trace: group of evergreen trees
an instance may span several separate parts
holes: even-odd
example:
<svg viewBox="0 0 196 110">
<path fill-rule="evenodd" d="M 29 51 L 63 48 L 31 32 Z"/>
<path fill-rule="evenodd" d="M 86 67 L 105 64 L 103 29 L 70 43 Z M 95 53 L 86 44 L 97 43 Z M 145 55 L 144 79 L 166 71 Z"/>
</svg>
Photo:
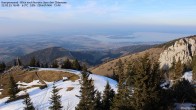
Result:
<svg viewBox="0 0 196 110">
<path fill-rule="evenodd" d="M 51 106 L 48 108 L 51 110 L 61 110 L 63 106 L 61 104 L 61 97 L 58 93 L 59 89 L 58 90 L 54 84 L 53 85 L 52 95 L 50 99 Z M 16 82 L 13 76 L 10 76 L 9 83 L 9 93 L 10 97 L 8 101 L 6 102 L 10 102 L 16 100 L 17 98 L 16 94 L 20 91 Z M 25 105 L 24 110 L 35 110 L 35 107 L 33 105 L 33 103 L 32 103 L 28 93 L 27 92 L 24 96 L 23 104 Z"/>
<path fill-rule="evenodd" d="M 119 80 L 117 94 L 115 95 L 111 110 L 149 110 L 158 109 L 159 105 L 160 97 L 159 99 L 160 86 L 159 88 L 160 82 L 160 72 L 158 63 L 152 63 L 147 54 L 143 57 L 144 58 L 139 59 L 133 63 L 129 64 L 125 73 L 124 69 L 125 71 L 123 64 L 121 60 L 118 61 L 116 74 L 118 74 L 118 82 Z"/>
<path fill-rule="evenodd" d="M 82 67 L 77 59 L 76 59 L 72 61 L 69 60 L 69 59 L 65 59 L 67 60 L 63 61 L 63 65 L 62 63 L 61 68 L 66 69 L 71 69 L 78 70 L 82 70 L 83 66 Z M 59 66 L 57 61 L 54 61 L 52 64 L 53 69 L 54 68 L 58 68 Z"/>
<path fill-rule="evenodd" d="M 89 79 L 89 72 L 88 74 L 86 70 L 84 70 L 82 74 L 82 79 L 80 83 L 81 84 L 80 93 L 82 95 L 78 96 L 76 96 L 80 98 L 80 102 L 79 103 L 75 109 L 78 110 L 89 110 L 87 109 L 92 110 L 110 110 L 110 108 L 112 104 L 115 93 L 113 89 L 110 86 L 108 82 L 107 83 L 105 87 L 105 91 L 104 89 L 103 94 L 102 96 L 101 93 L 99 91 L 95 90 L 94 86 L 93 81 L 92 79 Z"/>
<path fill-rule="evenodd" d="M 195 80 L 196 80 L 196 55 L 194 55 L 192 59 L 192 61 L 188 62 L 186 63 L 188 64 L 182 64 L 180 59 L 178 59 L 177 63 L 175 59 L 174 58 L 172 65 L 172 66 L 169 71 L 170 71 L 170 79 L 175 80 L 176 80 L 180 79 L 183 75 L 185 71 L 191 71 L 191 69 L 193 74 L 192 79 Z"/>
<path fill-rule="evenodd" d="M 180 79 L 178 78 L 182 77 L 183 74 L 185 70 L 185 65 L 182 64 L 180 59 L 178 59 L 177 63 L 174 57 L 174 59 L 172 65 L 172 66 L 169 71 L 170 71 L 170 79 L 175 80 Z"/>
<path fill-rule="evenodd" d="M 59 90 L 59 88 L 58 90 L 54 84 L 53 82 L 52 96 L 50 98 L 50 104 L 51 104 L 49 108 L 51 110 L 62 110 L 63 107 L 61 103 L 61 96 L 58 94 Z M 25 105 L 24 110 L 35 110 L 35 107 L 33 105 L 33 103 L 32 103 L 30 98 L 28 94 L 26 94 L 24 99 L 23 104 Z"/>
<path fill-rule="evenodd" d="M 28 66 L 35 67 L 41 67 L 48 68 L 49 67 L 48 63 L 42 64 L 44 63 L 40 63 L 40 61 L 36 59 L 34 58 L 36 57 L 32 57 L 30 61 Z"/>
<path fill-rule="evenodd" d="M 61 66 L 61 68 L 68 69 L 82 70 L 82 66 L 80 64 L 77 59 L 73 60 L 72 62 L 68 59 L 66 59 Z M 43 67 L 48 68 L 49 67 L 56 68 L 60 67 L 57 61 L 56 60 L 52 62 L 52 63 L 50 67 L 47 63 L 43 64 L 38 61 L 40 60 L 36 60 L 35 57 L 33 57 L 30 62 L 29 65 L 29 66 L 34 67 Z"/>
<path fill-rule="evenodd" d="M 73 60 L 72 62 L 68 59 L 67 59 L 63 62 L 62 67 L 62 68 L 67 69 L 73 69 L 78 70 L 82 70 L 83 67 L 81 66 L 77 59 Z"/>
<path fill-rule="evenodd" d="M 196 99 L 196 94 L 194 90 L 194 86 L 188 81 L 183 79 L 184 80 L 180 80 L 174 84 L 171 88 L 165 89 L 161 88 L 160 85 L 162 81 L 162 72 L 159 68 L 159 63 L 157 62 L 153 62 L 150 60 L 148 55 L 146 54 L 145 56 L 137 60 L 125 67 L 124 67 L 122 62 L 120 59 L 117 63 L 117 70 L 113 71 L 115 72 L 115 78 L 118 78 L 118 89 L 117 93 L 114 98 L 111 108 L 111 110 L 146 110 L 169 109 L 173 109 L 174 107 L 174 103 L 178 103 L 189 102 L 195 103 Z M 184 71 L 184 67 L 179 60 L 173 67 L 176 69 L 173 69 L 176 77 L 174 78 L 178 78 L 182 76 Z M 127 70 L 126 72 L 123 70 Z"/>
<path fill-rule="evenodd" d="M 21 60 L 19 58 L 15 58 L 17 59 L 14 59 L 14 66 L 22 66 L 23 65 Z"/>
</svg>

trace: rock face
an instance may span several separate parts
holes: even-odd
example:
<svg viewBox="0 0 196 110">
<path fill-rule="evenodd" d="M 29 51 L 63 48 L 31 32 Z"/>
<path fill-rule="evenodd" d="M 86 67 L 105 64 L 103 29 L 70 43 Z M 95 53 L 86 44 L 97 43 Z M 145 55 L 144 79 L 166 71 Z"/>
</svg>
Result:
<svg viewBox="0 0 196 110">
<path fill-rule="evenodd" d="M 185 64 L 190 61 L 192 60 L 193 55 L 195 55 L 196 53 L 196 37 L 192 37 L 190 38 L 184 38 L 177 41 L 171 46 L 169 47 L 160 54 L 159 63 L 160 61 L 160 68 L 165 69 L 169 69 L 171 67 L 174 60 L 175 59 L 176 61 L 180 60 L 181 62 L 181 63 Z"/>
</svg>

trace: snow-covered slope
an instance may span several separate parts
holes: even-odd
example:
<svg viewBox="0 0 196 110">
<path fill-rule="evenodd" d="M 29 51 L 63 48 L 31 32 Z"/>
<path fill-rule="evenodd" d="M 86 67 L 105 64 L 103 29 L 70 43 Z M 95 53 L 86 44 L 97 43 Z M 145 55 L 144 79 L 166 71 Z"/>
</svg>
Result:
<svg viewBox="0 0 196 110">
<path fill-rule="evenodd" d="M 78 95 L 80 95 L 79 91 L 80 89 L 79 79 L 74 82 L 70 81 L 72 80 L 63 81 L 61 80 L 57 82 L 55 82 L 55 86 L 60 89 L 59 93 L 62 97 L 61 99 L 64 109 L 74 110 L 76 105 L 79 103 L 79 98 L 75 96 Z M 31 99 L 36 109 L 43 110 L 48 110 L 49 105 L 50 107 L 50 103 L 49 101 L 51 96 L 52 86 L 53 82 L 47 82 L 45 83 L 49 86 L 46 88 L 41 90 L 39 87 L 35 87 L 33 88 L 27 89 L 27 93 L 29 93 Z M 94 84 L 96 89 L 102 92 L 107 82 L 108 81 L 112 88 L 116 91 L 117 89 L 117 82 L 109 78 L 102 76 L 91 74 L 92 75 L 88 76 L 94 80 Z M 9 97 L 4 97 L 6 98 L 0 99 L 0 110 L 23 110 L 24 105 L 23 105 L 22 101 L 24 100 L 20 100 L 8 103 L 7 104 L 5 103 Z M 62 69 L 44 68 L 39 68 L 38 72 L 39 71 L 43 71 L 47 70 L 54 71 L 61 71 L 68 72 L 81 76 L 81 74 L 79 71 Z M 26 87 L 27 87 L 31 86 L 35 84 L 36 85 L 40 84 L 38 80 L 34 80 L 34 81 L 30 83 L 18 82 Z M 17 94 L 19 95 L 26 94 L 24 93 L 26 92 L 22 91 Z M 69 91 L 67 89 L 69 88 L 73 88 L 73 89 Z"/>
</svg>

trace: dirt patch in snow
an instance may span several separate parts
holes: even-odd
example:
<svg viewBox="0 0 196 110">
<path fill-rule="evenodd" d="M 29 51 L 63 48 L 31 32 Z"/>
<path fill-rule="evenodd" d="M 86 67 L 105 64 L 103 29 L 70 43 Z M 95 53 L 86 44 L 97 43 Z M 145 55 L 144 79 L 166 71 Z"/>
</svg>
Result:
<svg viewBox="0 0 196 110">
<path fill-rule="evenodd" d="M 67 87 L 67 90 L 65 91 L 70 91 L 74 89 L 74 87 Z"/>
</svg>

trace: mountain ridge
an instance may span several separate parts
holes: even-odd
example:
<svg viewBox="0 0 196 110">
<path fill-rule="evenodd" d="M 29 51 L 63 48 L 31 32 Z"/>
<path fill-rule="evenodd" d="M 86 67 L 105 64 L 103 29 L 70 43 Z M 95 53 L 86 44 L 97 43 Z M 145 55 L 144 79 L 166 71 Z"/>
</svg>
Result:
<svg viewBox="0 0 196 110">
<path fill-rule="evenodd" d="M 56 60 L 60 63 L 67 59 L 74 60 L 72 59 L 77 59 L 81 62 L 86 63 L 90 66 L 92 66 L 103 63 L 105 61 L 112 60 L 110 59 L 116 58 L 123 55 L 132 53 L 136 53 L 136 52 L 145 50 L 154 46 L 155 45 L 135 45 L 131 46 L 128 46 L 113 50 L 97 51 L 73 51 L 59 47 L 52 47 L 44 49 L 39 50 L 23 56 L 19 57 L 24 65 L 28 65 L 31 59 L 31 58 L 35 57 L 36 60 L 40 60 L 38 61 L 43 64 L 47 63 L 50 64 Z M 12 61 L 8 63 L 10 65 L 14 63 L 14 61 Z"/>
<path fill-rule="evenodd" d="M 190 36 L 178 39 L 173 40 L 166 43 L 161 44 L 151 48 L 144 51 L 133 54 L 128 55 L 124 56 L 118 58 L 105 63 L 99 65 L 95 67 L 91 68 L 91 71 L 94 73 L 103 75 L 107 76 L 107 75 L 111 76 L 113 73 L 114 68 L 115 70 L 115 66 L 119 59 L 121 59 L 123 63 L 128 64 L 128 63 L 133 61 L 143 56 L 147 53 L 150 55 L 150 58 L 156 61 L 159 61 L 160 55 L 163 52 L 171 46 L 173 46 L 175 42 L 179 41 L 177 40 L 186 39 L 192 39 L 192 37 L 195 41 L 196 39 L 196 35 L 192 35 L 194 36 Z M 196 46 L 193 47 L 196 48 Z M 182 57 L 184 57 L 183 55 Z"/>
</svg>

